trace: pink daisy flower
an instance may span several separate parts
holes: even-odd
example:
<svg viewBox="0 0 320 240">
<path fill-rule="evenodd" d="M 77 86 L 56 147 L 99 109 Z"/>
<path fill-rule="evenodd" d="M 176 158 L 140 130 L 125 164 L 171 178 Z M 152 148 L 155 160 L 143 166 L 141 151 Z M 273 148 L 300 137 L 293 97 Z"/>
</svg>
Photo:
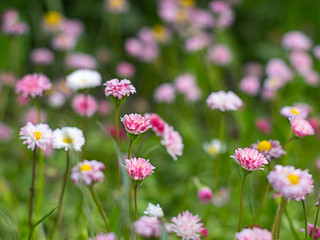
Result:
<svg viewBox="0 0 320 240">
<path fill-rule="evenodd" d="M 86 96 L 85 94 L 80 94 L 76 95 L 74 99 L 73 98 L 72 106 L 75 112 L 79 114 L 81 116 L 86 116 L 90 117 L 97 111 L 98 105 L 94 97 L 90 95 Z"/>
<path fill-rule="evenodd" d="M 120 77 L 129 78 L 133 77 L 135 73 L 135 66 L 132 64 L 128 62 L 120 62 L 117 66 L 117 70 L 116 68 L 117 73 Z"/>
<path fill-rule="evenodd" d="M 65 59 L 65 62 L 68 67 L 72 69 L 96 69 L 98 64 L 97 65 L 97 61 L 92 55 L 81 53 L 69 53 Z"/>
<path fill-rule="evenodd" d="M 106 234 L 101 233 L 99 234 L 94 238 L 89 238 L 89 240 L 116 240 L 116 235 L 114 233 L 110 233 Z"/>
<path fill-rule="evenodd" d="M 290 120 L 291 128 L 295 136 L 300 137 L 308 136 L 309 135 L 313 135 L 315 134 L 314 130 L 308 121 L 304 119 L 292 118 L 288 119 Z"/>
<path fill-rule="evenodd" d="M 271 232 L 265 229 L 262 229 L 257 227 L 253 227 L 253 229 L 251 229 L 247 228 L 238 233 L 236 233 L 236 239 L 239 240 L 272 240 L 272 236 Z"/>
<path fill-rule="evenodd" d="M 219 66 L 225 66 L 229 64 L 232 60 L 232 54 L 230 50 L 226 45 L 220 44 L 221 45 L 216 45 L 208 50 L 208 57 L 207 57 L 209 61 Z"/>
<path fill-rule="evenodd" d="M 201 91 L 198 86 L 197 83 L 197 82 L 194 76 L 188 73 L 180 75 L 174 80 L 174 84 L 177 91 L 185 95 L 187 99 L 188 100 L 194 102 L 192 101 L 197 101 L 201 96 Z"/>
<path fill-rule="evenodd" d="M 282 107 L 280 111 L 281 115 L 287 118 L 303 118 L 303 119 L 307 118 L 307 117 L 310 112 L 310 110 L 304 107 L 297 105 L 299 106 L 286 106 Z"/>
<path fill-rule="evenodd" d="M 28 74 L 18 81 L 16 85 L 16 93 L 22 93 L 22 95 L 26 97 L 29 96 L 33 98 L 37 96 L 42 96 L 44 90 L 48 90 L 51 89 L 52 85 L 49 80 L 45 75 L 41 74 Z"/>
<path fill-rule="evenodd" d="M 314 227 L 314 225 L 308 222 L 308 234 L 311 238 L 313 233 Z M 314 235 L 314 239 L 320 239 L 320 230 L 318 226 L 317 225 L 315 231 Z M 300 229 L 300 231 L 305 232 L 305 229 Z"/>
<path fill-rule="evenodd" d="M 164 133 L 163 138 L 161 141 L 161 144 L 165 146 L 168 153 L 174 160 L 177 160 L 177 156 L 182 156 L 184 147 L 183 142 L 181 135 L 170 126 L 166 124 L 164 129 Z"/>
<path fill-rule="evenodd" d="M 237 110 L 244 105 L 242 101 L 236 94 L 231 91 L 226 92 L 224 91 L 219 91 L 217 92 L 212 92 L 207 99 L 207 105 L 212 109 L 218 109 L 223 112 L 228 111 L 233 111 Z"/>
<path fill-rule="evenodd" d="M 152 130 L 155 132 L 157 136 L 162 137 L 164 135 L 164 131 L 166 123 L 165 122 L 158 114 L 154 113 L 148 113 L 144 115 L 145 119 L 150 121 L 150 123 L 152 126 Z"/>
<path fill-rule="evenodd" d="M 235 150 L 235 153 L 231 158 L 235 159 L 239 164 L 241 167 L 248 171 L 261 170 L 263 170 L 262 166 L 266 164 L 268 164 L 268 162 L 264 155 L 260 153 L 258 152 L 260 151 L 251 148 L 247 148 L 241 149 L 243 148 L 237 148 L 239 149 Z"/>
<path fill-rule="evenodd" d="M 292 166 L 286 166 L 276 165 L 274 169 L 268 174 L 267 178 L 269 182 L 276 191 L 282 194 L 283 197 L 289 200 L 294 199 L 297 201 L 304 200 L 306 196 L 313 190 L 313 182 L 312 175 L 306 170 L 296 169 Z"/>
<path fill-rule="evenodd" d="M 121 120 L 124 125 L 125 128 L 128 133 L 135 136 L 143 133 L 150 129 L 153 126 L 150 124 L 150 120 L 145 119 L 142 115 L 135 113 L 133 113 L 129 115 L 126 114 Z"/>
<path fill-rule="evenodd" d="M 266 120 L 262 118 L 258 118 L 257 120 L 256 118 L 255 124 L 256 128 L 263 133 L 268 135 L 269 134 L 271 133 L 272 128 L 270 123 Z"/>
<path fill-rule="evenodd" d="M 162 230 L 161 228 L 161 224 L 160 220 L 156 217 L 143 216 L 133 223 L 133 228 L 136 233 L 141 236 L 145 238 L 150 238 L 154 237 L 155 238 L 159 238 L 161 235 Z"/>
<path fill-rule="evenodd" d="M 19 135 L 20 135 L 20 139 L 24 140 L 23 144 L 27 144 L 29 149 L 33 150 L 32 151 L 37 147 L 43 150 L 45 150 L 52 145 L 53 141 L 53 135 L 52 131 L 48 125 L 42 123 L 35 125 L 29 122 L 25 125 L 25 126 L 21 128 Z"/>
<path fill-rule="evenodd" d="M 148 176 L 155 172 L 153 170 L 156 168 L 148 162 L 150 161 L 142 158 L 138 158 L 138 159 L 134 157 L 135 158 L 127 159 L 125 161 L 125 165 L 122 166 L 125 168 L 128 173 L 130 178 L 131 178 L 135 181 L 141 181 L 143 180 Z"/>
<path fill-rule="evenodd" d="M 0 122 L 0 142 L 7 142 L 11 140 L 12 138 L 12 129 L 6 124 L 2 122 Z"/>
<path fill-rule="evenodd" d="M 266 66 L 266 72 L 269 77 L 274 77 L 279 78 L 285 81 L 286 82 L 292 79 L 293 75 L 291 70 L 290 69 L 283 60 L 276 58 L 274 58 L 269 61 Z"/>
<path fill-rule="evenodd" d="M 257 150 L 264 155 L 269 162 L 273 159 L 271 158 L 278 159 L 283 155 L 286 154 L 286 150 L 285 152 L 282 146 L 281 146 L 279 141 L 270 139 L 269 141 L 267 140 L 258 141 L 257 143 L 251 145 L 250 147 Z"/>
<path fill-rule="evenodd" d="M 212 201 L 213 195 L 213 194 L 210 188 L 208 187 L 203 187 L 199 189 L 198 194 L 198 198 L 202 204 L 210 203 Z"/>
<path fill-rule="evenodd" d="M 165 83 L 158 86 L 154 93 L 154 98 L 157 103 L 171 103 L 174 101 L 175 97 L 175 89 L 173 85 L 169 83 Z"/>
<path fill-rule="evenodd" d="M 306 50 L 310 50 L 311 46 L 312 48 L 312 43 L 309 37 L 308 37 L 303 33 L 299 31 L 290 31 L 284 35 L 282 42 L 282 45 L 286 48 L 290 50 L 302 50 L 302 51 Z"/>
<path fill-rule="evenodd" d="M 200 233 L 204 224 L 199 222 L 202 220 L 197 216 L 199 215 L 192 215 L 188 210 L 184 212 L 183 212 L 176 217 L 171 218 L 172 223 L 170 225 L 172 231 L 176 233 L 178 237 L 182 237 L 182 240 L 191 240 L 189 239 L 196 240 L 200 240 Z"/>
<path fill-rule="evenodd" d="M 241 90 L 251 96 L 256 96 L 258 94 L 260 86 L 260 82 L 258 78 L 259 77 L 253 76 L 247 76 L 243 78 L 240 83 L 239 86 Z"/>
<path fill-rule="evenodd" d="M 54 58 L 54 56 L 52 52 L 49 49 L 45 48 L 38 48 L 31 51 L 30 56 L 31 61 L 35 64 L 44 66 L 49 65 L 53 62 Z"/>
<path fill-rule="evenodd" d="M 136 90 L 133 85 L 132 85 L 130 80 L 124 79 L 119 81 L 118 79 L 111 79 L 104 84 L 105 88 L 105 90 L 104 91 L 106 96 L 112 96 L 112 97 L 120 100 L 126 97 L 130 96 L 130 94 L 132 94 L 136 93 Z"/>
<path fill-rule="evenodd" d="M 90 186 L 98 182 L 102 182 L 104 178 L 104 174 L 103 171 L 105 168 L 104 164 L 95 160 L 87 161 L 89 160 L 84 160 L 72 168 L 71 173 L 71 180 L 77 185 L 79 185 L 82 181 L 86 186 Z"/>
</svg>

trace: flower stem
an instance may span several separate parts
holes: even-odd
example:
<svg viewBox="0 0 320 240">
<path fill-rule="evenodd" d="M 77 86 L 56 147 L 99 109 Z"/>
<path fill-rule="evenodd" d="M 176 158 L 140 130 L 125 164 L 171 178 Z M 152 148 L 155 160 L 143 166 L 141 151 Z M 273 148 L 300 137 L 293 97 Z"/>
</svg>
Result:
<svg viewBox="0 0 320 240">
<path fill-rule="evenodd" d="M 88 91 L 85 91 L 85 111 L 83 117 L 83 130 L 84 134 L 85 142 L 82 149 L 83 157 L 83 159 L 86 159 L 86 149 L 87 143 L 88 139 L 87 141 L 88 124 L 88 117 L 87 113 L 88 103 Z"/>
<path fill-rule="evenodd" d="M 268 184 L 260 201 L 258 206 L 257 211 L 253 219 L 252 223 L 253 225 L 256 220 L 260 212 L 265 199 L 267 194 L 269 190 L 271 185 L 270 184 L 269 182 Z"/>
<path fill-rule="evenodd" d="M 312 234 L 312 240 L 316 239 L 315 238 L 315 232 L 318 220 L 319 212 L 320 208 L 320 204 L 318 202 L 318 205 L 316 215 L 314 226 Z"/>
<path fill-rule="evenodd" d="M 30 190 L 29 210 L 29 229 L 31 230 L 33 226 L 32 216 L 33 210 L 33 201 L 35 193 L 34 185 L 35 181 L 36 169 L 36 162 L 37 148 L 36 146 L 33 152 L 34 153 L 33 156 L 32 173 L 32 178 Z"/>
<path fill-rule="evenodd" d="M 131 150 L 133 141 L 134 140 L 130 139 L 128 151 L 128 157 L 126 158 L 130 159 L 131 154 Z"/>
<path fill-rule="evenodd" d="M 135 208 L 135 216 L 136 220 L 138 220 L 138 216 L 137 205 L 137 189 L 138 185 L 136 184 L 134 184 L 134 194 Z"/>
<path fill-rule="evenodd" d="M 95 202 L 102 217 L 105 224 L 106 228 L 108 232 L 111 232 L 111 227 L 110 229 L 109 223 L 105 214 L 101 203 L 98 197 L 95 192 L 94 187 L 93 189 L 93 185 L 92 184 L 89 188 L 92 196 Z"/>
<path fill-rule="evenodd" d="M 274 223 L 273 222 L 272 233 L 273 239 L 279 239 L 280 233 L 281 221 L 283 212 L 286 205 L 287 200 L 286 199 L 282 197 L 281 202 L 276 215 Z"/>
<path fill-rule="evenodd" d="M 220 176 L 220 167 L 223 156 L 223 151 L 221 151 L 217 160 L 216 169 L 216 173 L 215 177 L 216 181 L 215 182 L 215 187 L 213 188 L 217 188 L 219 186 Z M 220 124 L 219 135 L 220 141 L 222 145 L 224 144 L 225 122 L 225 118 L 223 113 L 221 113 L 220 116 Z"/>
<path fill-rule="evenodd" d="M 119 114 L 120 104 L 116 103 L 115 104 L 115 116 L 116 132 L 116 142 L 118 146 L 118 147 L 120 151 L 120 147 L 119 132 Z"/>
<path fill-rule="evenodd" d="M 309 239 L 308 238 L 308 233 L 307 218 L 306 209 L 304 200 L 301 201 L 302 205 L 304 214 L 305 228 L 305 240 Z M 315 230 L 315 225 L 314 228 Z"/>
<path fill-rule="evenodd" d="M 243 201 L 243 193 L 245 181 L 247 177 L 248 173 L 244 173 L 242 184 L 241 189 L 240 201 L 239 214 L 238 232 L 240 232 L 241 226 L 242 209 Z"/>
<path fill-rule="evenodd" d="M 300 239 L 294 227 L 292 220 L 287 211 L 285 207 L 285 209 L 284 212 L 288 220 L 289 224 L 290 227 L 292 232 L 296 239 L 296 240 L 300 240 Z"/>
</svg>

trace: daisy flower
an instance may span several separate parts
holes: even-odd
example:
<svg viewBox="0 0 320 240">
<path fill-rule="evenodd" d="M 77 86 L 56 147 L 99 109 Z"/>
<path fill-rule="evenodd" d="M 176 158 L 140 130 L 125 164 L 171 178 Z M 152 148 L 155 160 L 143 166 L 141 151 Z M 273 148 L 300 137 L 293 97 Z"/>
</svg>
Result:
<svg viewBox="0 0 320 240">
<path fill-rule="evenodd" d="M 93 88 L 101 85 L 101 75 L 97 71 L 85 69 L 80 69 L 73 72 L 66 77 L 67 86 L 72 89 L 76 91 L 80 89 L 84 89 Z"/>
<path fill-rule="evenodd" d="M 166 124 L 164 131 L 163 139 L 161 140 L 161 144 L 165 146 L 169 155 L 175 160 L 177 160 L 177 156 L 182 156 L 184 147 L 182 138 L 179 133 L 173 129 L 174 128 Z"/>
<path fill-rule="evenodd" d="M 127 159 L 125 161 L 125 165 L 123 165 L 129 175 L 130 178 L 135 181 L 141 181 L 143 180 L 148 176 L 155 172 L 153 170 L 156 168 L 148 162 L 150 161 L 142 158 L 138 158 L 138 159 L 134 157 L 135 158 Z"/>
<path fill-rule="evenodd" d="M 239 163 L 240 166 L 244 169 L 248 171 L 261 170 L 263 170 L 263 168 L 260 168 L 264 165 L 269 163 L 268 162 L 267 160 L 262 153 L 259 153 L 259 151 L 251 148 L 243 148 L 245 149 L 238 148 L 233 156 L 231 156 L 235 161 Z"/>
<path fill-rule="evenodd" d="M 133 223 L 133 228 L 136 233 L 141 236 L 145 238 L 152 238 L 150 237 L 159 238 L 161 235 L 162 230 L 161 228 L 161 224 L 160 220 L 157 217 L 143 216 L 142 217 Z"/>
<path fill-rule="evenodd" d="M 242 101 L 234 92 L 230 91 L 227 92 L 223 91 L 219 91 L 217 92 L 212 92 L 207 99 L 207 105 L 212 109 L 218 109 L 223 112 L 228 111 L 233 111 L 237 110 L 244 105 Z"/>
<path fill-rule="evenodd" d="M 203 145 L 204 150 L 210 155 L 212 156 L 216 156 L 220 154 L 220 153 L 224 153 L 226 151 L 226 147 L 224 143 L 223 143 L 218 139 L 214 139 L 209 142 L 205 142 Z"/>
<path fill-rule="evenodd" d="M 28 97 L 29 96 L 33 98 L 37 96 L 41 96 L 43 95 L 43 91 L 51 89 L 52 85 L 50 81 L 45 75 L 41 74 L 28 74 L 18 81 L 16 85 L 16 93 L 21 93 L 24 97 Z"/>
<path fill-rule="evenodd" d="M 147 208 L 144 212 L 144 214 L 145 214 L 151 217 L 162 218 L 164 215 L 163 211 L 159 204 L 155 205 L 151 204 L 153 203 L 148 203 L 148 207 Z"/>
<path fill-rule="evenodd" d="M 67 151 L 70 150 L 81 151 L 81 147 L 85 144 L 85 139 L 82 130 L 79 129 L 75 127 L 64 127 L 60 129 L 56 129 L 53 133 L 54 140 L 53 143 L 53 148 L 58 149 L 64 148 L 66 152 Z"/>
<path fill-rule="evenodd" d="M 136 93 L 136 90 L 134 86 L 132 85 L 130 80 L 124 79 L 119 81 L 119 79 L 111 79 L 104 84 L 105 88 L 104 92 L 105 92 L 106 97 L 111 96 L 116 99 L 120 100 L 125 98 L 131 95 L 132 94 Z"/>
<path fill-rule="evenodd" d="M 253 227 L 253 229 L 251 229 L 247 228 L 238 233 L 236 233 L 236 239 L 239 240 L 272 240 L 272 236 L 271 232 L 265 229 L 262 229 L 257 227 Z"/>
<path fill-rule="evenodd" d="M 104 164 L 95 160 L 87 161 L 89 160 L 84 160 L 72 168 L 71 173 L 71 179 L 75 184 L 79 185 L 80 182 L 84 182 L 85 186 L 90 186 L 95 183 L 103 181 L 104 177 L 103 171 L 105 168 Z"/>
<path fill-rule="evenodd" d="M 273 159 L 271 158 L 278 159 L 283 155 L 286 154 L 286 150 L 285 152 L 282 146 L 281 146 L 279 141 L 270 139 L 269 141 L 267 140 L 258 141 L 257 143 L 251 145 L 250 147 L 257 150 L 264 155 L 269 162 Z"/>
</svg>

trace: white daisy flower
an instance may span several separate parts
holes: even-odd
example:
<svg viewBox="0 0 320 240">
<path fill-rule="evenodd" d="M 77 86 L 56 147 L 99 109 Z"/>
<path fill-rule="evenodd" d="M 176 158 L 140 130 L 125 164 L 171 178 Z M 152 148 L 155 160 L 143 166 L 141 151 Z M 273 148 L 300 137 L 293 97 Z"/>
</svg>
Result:
<svg viewBox="0 0 320 240">
<path fill-rule="evenodd" d="M 148 207 L 147 208 L 144 212 L 144 214 L 148 215 L 152 217 L 156 217 L 159 218 L 163 217 L 164 214 L 162 209 L 159 204 L 155 205 L 151 204 L 153 203 L 148 203 Z"/>
<path fill-rule="evenodd" d="M 204 150 L 210 155 L 213 156 L 219 155 L 220 153 L 224 153 L 226 151 L 226 147 L 224 143 L 223 143 L 218 139 L 214 139 L 209 142 L 205 142 L 203 145 Z"/>
<path fill-rule="evenodd" d="M 66 77 L 67 85 L 70 89 L 71 88 L 76 91 L 80 89 L 93 88 L 98 86 L 101 85 L 101 76 L 99 72 L 92 70 L 84 69 L 80 69 L 73 72 Z"/>
<path fill-rule="evenodd" d="M 67 151 L 70 150 L 81 151 L 81 147 L 85 144 L 85 139 L 82 130 L 79 129 L 75 127 L 65 127 L 60 129 L 56 129 L 53 133 L 54 140 L 53 143 L 53 148 L 58 149 L 64 148 L 66 152 Z"/>
</svg>

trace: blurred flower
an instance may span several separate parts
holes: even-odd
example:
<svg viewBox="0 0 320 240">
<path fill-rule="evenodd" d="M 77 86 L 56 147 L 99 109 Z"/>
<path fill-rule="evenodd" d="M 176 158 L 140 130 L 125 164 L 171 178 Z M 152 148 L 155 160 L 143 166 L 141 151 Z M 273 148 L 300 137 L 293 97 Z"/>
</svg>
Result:
<svg viewBox="0 0 320 240">
<path fill-rule="evenodd" d="M 62 107 L 64 104 L 66 100 L 66 98 L 64 94 L 59 91 L 55 91 L 49 95 L 48 103 L 51 107 L 58 108 Z"/>
<path fill-rule="evenodd" d="M 52 85 L 50 81 L 45 75 L 39 74 L 30 74 L 26 75 L 20 80 L 16 83 L 16 93 L 22 93 L 25 97 L 29 96 L 33 98 L 37 96 L 42 96 L 43 92 L 43 91 L 51 89 Z"/>
<path fill-rule="evenodd" d="M 209 35 L 207 33 L 203 33 L 190 37 L 185 41 L 185 49 L 189 52 L 195 52 L 200 50 L 204 48 L 206 48 L 210 45 L 212 40 L 210 35 Z"/>
<path fill-rule="evenodd" d="M 17 36 L 22 35 L 28 32 L 29 30 L 29 26 L 25 23 L 19 20 L 19 14 L 15 9 L 9 8 L 11 9 L 6 9 L 2 14 L 2 30 L 4 34 L 11 35 L 15 35 Z"/>
<path fill-rule="evenodd" d="M 258 78 L 255 76 L 245 76 L 241 81 L 239 85 L 241 90 L 251 96 L 256 96 L 258 94 L 260 86 L 260 82 Z"/>
<path fill-rule="evenodd" d="M 233 23 L 235 17 L 234 14 L 233 10 L 231 8 L 229 3 L 221 1 L 212 1 L 209 6 L 211 10 L 214 14 L 214 22 L 216 27 L 221 28 L 225 28 L 229 26 Z"/>
<path fill-rule="evenodd" d="M 299 51 L 295 51 L 291 52 L 289 57 L 292 65 L 295 69 L 295 70 L 301 74 L 306 74 L 311 71 L 312 67 L 312 61 L 311 57 L 307 53 Z"/>
<path fill-rule="evenodd" d="M 116 235 L 114 233 L 110 233 L 106 234 L 101 233 L 99 234 L 95 237 L 93 239 L 91 238 L 87 239 L 90 240 L 116 240 Z"/>
<path fill-rule="evenodd" d="M 68 35 L 74 39 L 77 40 L 84 31 L 84 27 L 82 22 L 80 20 L 74 19 L 64 19 L 62 23 L 61 30 L 62 33 Z"/>
<path fill-rule="evenodd" d="M 35 125 L 29 122 L 25 125 L 25 126 L 21 128 L 19 135 L 20 135 L 20 139 L 24 140 L 23 144 L 27 144 L 28 145 L 28 149 L 34 150 L 36 146 L 41 149 L 44 150 L 48 147 L 52 145 L 53 138 L 52 131 L 48 125 L 46 124 L 40 123 Z"/>
<path fill-rule="evenodd" d="M 270 134 L 272 129 L 271 125 L 268 121 L 263 118 L 259 118 L 255 120 L 255 125 L 258 130 L 267 135 L 269 135 Z"/>
<path fill-rule="evenodd" d="M 313 135 L 315 134 L 314 130 L 308 121 L 304 119 L 294 118 L 289 118 L 291 126 L 291 128 L 295 136 L 300 137 L 308 136 L 309 135 Z"/>
<path fill-rule="evenodd" d="M 310 50 L 312 43 L 310 39 L 303 33 L 299 31 L 290 31 L 284 35 L 282 42 L 283 47 L 284 47 L 289 50 L 300 50 L 304 51 L 306 50 Z"/>
<path fill-rule="evenodd" d="M 91 186 L 95 183 L 102 182 L 104 178 L 104 174 L 103 171 L 105 168 L 104 164 L 95 160 L 87 161 L 89 160 L 84 160 L 72 168 L 71 173 L 71 181 L 78 185 L 82 182 L 87 186 Z"/>
<path fill-rule="evenodd" d="M 316 58 L 319 59 L 320 59 L 320 45 L 316 45 L 313 49 L 313 53 Z"/>
<path fill-rule="evenodd" d="M 266 164 L 268 164 L 268 162 L 264 155 L 260 153 L 256 150 L 251 148 L 245 148 L 243 149 L 239 148 L 235 150 L 235 154 L 230 158 L 232 158 L 244 169 L 248 171 L 263 170 L 262 166 L 263 167 Z"/>
<path fill-rule="evenodd" d="M 164 120 L 158 115 L 155 113 L 147 113 L 144 115 L 145 119 L 150 121 L 150 125 L 152 125 L 152 129 L 156 134 L 157 136 L 162 137 L 163 137 L 164 133 L 165 126 L 166 124 Z"/>
<path fill-rule="evenodd" d="M 49 49 L 45 48 L 36 48 L 38 49 L 33 49 L 31 53 L 30 54 L 30 59 L 33 63 L 37 65 L 41 65 L 44 66 L 49 65 L 53 62 L 54 58 L 54 56 L 52 52 Z"/>
<path fill-rule="evenodd" d="M 153 30 L 154 38 L 155 38 L 157 42 L 164 44 L 168 43 L 171 39 L 171 32 L 165 26 L 158 24 L 156 25 L 154 25 L 152 29 Z"/>
<path fill-rule="evenodd" d="M 170 225 L 172 231 L 176 233 L 178 237 L 182 237 L 182 239 L 187 239 L 200 240 L 200 233 L 204 224 L 199 222 L 202 220 L 197 216 L 199 215 L 195 215 L 193 216 L 188 210 L 186 211 L 181 214 L 180 212 L 178 216 L 171 219 L 172 223 Z"/>
<path fill-rule="evenodd" d="M 166 103 L 171 103 L 174 101 L 175 97 L 175 90 L 172 84 L 168 83 L 164 83 L 164 84 L 159 85 L 155 91 L 154 96 L 155 101 L 159 103 L 165 102 Z"/>
<path fill-rule="evenodd" d="M 286 82 L 292 79 L 293 75 L 291 70 L 290 69 L 283 60 L 276 58 L 270 59 L 266 66 L 266 72 L 269 77 L 275 77 L 280 79 Z"/>
<path fill-rule="evenodd" d="M 277 93 L 275 89 L 271 89 L 271 88 L 264 87 L 262 91 L 262 98 L 265 100 L 271 100 L 275 98 L 276 94 Z"/>
<path fill-rule="evenodd" d="M 145 238 L 159 238 L 161 235 L 162 230 L 161 229 L 161 223 L 159 219 L 155 217 L 143 216 L 133 223 L 133 228 L 136 233 L 141 236 Z"/>
<path fill-rule="evenodd" d="M 25 96 L 21 94 L 17 95 L 17 101 L 19 104 L 19 105 L 23 106 L 27 106 L 30 102 L 30 98 L 27 96 Z"/>
<path fill-rule="evenodd" d="M 269 141 L 267 140 L 258 141 L 257 143 L 251 145 L 250 147 L 257 150 L 264 155 L 266 159 L 270 162 L 273 159 L 271 158 L 279 159 L 282 155 L 286 154 L 286 150 L 285 152 L 282 146 L 281 146 L 279 141 L 270 139 Z"/>
<path fill-rule="evenodd" d="M 49 11 L 44 15 L 43 22 L 44 28 L 47 32 L 52 33 L 58 32 L 61 28 L 63 21 L 63 17 L 59 12 L 55 11 Z"/>
<path fill-rule="evenodd" d="M 218 45 L 216 45 L 208 50 L 208 60 L 213 63 L 220 66 L 224 66 L 229 65 L 232 59 L 232 54 L 230 50 L 226 45 L 220 44 Z"/>
<path fill-rule="evenodd" d="M 210 188 L 208 187 L 201 187 L 198 191 L 198 198 L 202 204 L 210 203 L 213 197 L 213 194 Z"/>
<path fill-rule="evenodd" d="M 113 125 L 107 125 L 106 127 L 108 131 L 113 138 L 116 138 L 116 127 Z M 119 136 L 120 140 L 125 138 L 126 136 L 127 135 L 125 130 L 119 126 Z"/>
<path fill-rule="evenodd" d="M 112 108 L 111 104 L 109 102 L 103 101 L 99 101 L 98 104 L 98 113 L 101 115 L 106 115 L 110 113 Z"/>
<path fill-rule="evenodd" d="M 284 87 L 286 83 L 287 82 L 278 77 L 268 77 L 264 82 L 264 87 L 263 91 L 270 91 L 274 93 L 275 93 L 275 91 L 280 89 Z"/>
<path fill-rule="evenodd" d="M 128 173 L 130 178 L 135 181 L 141 181 L 143 180 L 148 176 L 155 172 L 153 170 L 156 168 L 148 162 L 150 161 L 142 158 L 138 158 L 133 157 L 133 158 L 125 160 L 125 165 L 122 166 L 126 169 L 126 170 Z"/>
<path fill-rule="evenodd" d="M 82 89 L 84 89 L 93 88 L 101 85 L 101 76 L 99 72 L 93 70 L 83 69 L 78 69 L 73 72 L 66 77 L 67 86 L 72 89 L 76 91 Z"/>
<path fill-rule="evenodd" d="M 14 86 L 17 80 L 17 79 L 16 75 L 12 72 L 6 71 L 2 71 L 0 75 L 0 86 L 2 82 L 3 85 L 11 86 Z"/>
<path fill-rule="evenodd" d="M 177 160 L 177 156 L 182 156 L 183 152 L 184 145 L 183 144 L 182 138 L 179 133 L 180 132 L 175 131 L 172 127 L 166 124 L 164 129 L 164 133 L 162 141 L 161 139 L 161 144 L 165 146 L 168 153 L 174 160 Z"/>
<path fill-rule="evenodd" d="M 104 91 L 106 96 L 112 96 L 112 97 L 120 100 L 125 98 L 126 97 L 130 96 L 130 94 L 132 94 L 136 93 L 136 90 L 134 86 L 132 85 L 130 80 L 124 79 L 119 81 L 118 79 L 111 79 L 104 84 L 105 88 L 105 90 Z"/>
<path fill-rule="evenodd" d="M 190 21 L 190 24 L 196 29 L 204 29 L 209 28 L 209 29 L 213 27 L 214 20 L 212 15 L 209 11 L 195 8 L 194 8 L 189 11 L 188 12 L 188 21 Z"/>
<path fill-rule="evenodd" d="M 75 69 L 96 69 L 97 67 L 97 62 L 95 58 L 91 55 L 82 53 L 70 53 L 66 56 L 65 61 L 65 62 L 68 68 Z"/>
<path fill-rule="evenodd" d="M 213 196 L 212 201 L 213 205 L 217 207 L 221 207 L 225 205 L 229 202 L 229 192 L 228 188 L 224 187 L 214 192 L 216 193 Z"/>
<path fill-rule="evenodd" d="M 250 62 L 245 64 L 244 71 L 247 76 L 254 76 L 258 78 L 262 77 L 263 73 L 263 69 L 261 64 L 257 62 Z"/>
<path fill-rule="evenodd" d="M 79 114 L 81 116 L 86 116 L 90 117 L 97 111 L 98 105 L 94 97 L 90 95 L 80 94 L 79 94 L 75 96 L 72 103 L 72 106 L 75 112 Z"/>
<path fill-rule="evenodd" d="M 251 228 L 253 229 L 247 228 L 242 230 L 241 232 L 237 233 L 236 234 L 236 239 L 239 240 L 259 240 L 257 239 L 266 240 L 272 240 L 272 236 L 271 232 L 265 229 L 263 229 L 256 227 Z"/>
<path fill-rule="evenodd" d="M 147 208 L 144 212 L 144 214 L 145 214 L 151 217 L 162 218 L 164 215 L 163 211 L 159 204 L 155 205 L 151 204 L 153 203 L 148 203 L 148 207 Z"/>
<path fill-rule="evenodd" d="M 304 78 L 303 78 L 308 85 L 313 86 L 317 86 L 319 83 L 319 75 L 316 71 L 312 70 L 311 69 L 308 73 L 304 74 Z"/>
<path fill-rule="evenodd" d="M 132 64 L 128 62 L 120 62 L 117 66 L 116 68 L 117 74 L 118 75 L 121 77 L 128 78 L 132 78 L 135 74 L 135 66 Z"/>
<path fill-rule="evenodd" d="M 62 127 L 64 128 L 54 130 L 53 134 L 54 138 L 53 144 L 53 148 L 58 149 L 64 148 L 66 152 L 67 151 L 70 150 L 81 151 L 81 147 L 85 144 L 85 139 L 82 130 L 79 129 L 75 127 Z"/>
<path fill-rule="evenodd" d="M 189 101 L 194 101 L 198 100 L 201 96 L 201 91 L 198 86 L 196 82 L 196 80 L 194 76 L 190 74 L 186 73 L 186 74 L 179 75 L 179 76 L 175 78 L 174 82 L 176 90 L 181 93 L 184 94 Z"/>
<path fill-rule="evenodd" d="M 212 156 L 216 156 L 220 154 L 225 152 L 226 151 L 226 147 L 224 142 L 223 144 L 219 139 L 213 139 L 209 142 L 205 142 L 203 145 L 204 150 L 210 155 Z"/>
<path fill-rule="evenodd" d="M 299 106 L 293 105 L 295 106 L 288 106 L 282 107 L 280 111 L 281 115 L 287 118 L 300 118 L 304 119 L 307 118 L 308 114 L 311 112 L 307 110 L 308 109 Z"/>
<path fill-rule="evenodd" d="M 218 109 L 223 112 L 228 111 L 233 111 L 237 110 L 244 105 L 242 101 L 236 94 L 231 91 L 226 92 L 224 91 L 219 91 L 217 92 L 212 92 L 207 99 L 207 105 L 212 109 Z"/>
<path fill-rule="evenodd" d="M 311 238 L 313 233 L 314 227 L 314 225 L 308 222 L 307 224 L 308 228 L 308 234 Z M 315 231 L 314 235 L 314 239 L 320 239 L 320 230 L 318 226 L 317 225 Z M 305 229 L 300 229 L 300 231 L 305 232 Z"/>
<path fill-rule="evenodd" d="M 2 122 L 0 122 L 0 142 L 9 142 L 12 138 L 12 133 L 13 135 L 12 129 L 9 127 L 10 126 Z"/>
<path fill-rule="evenodd" d="M 203 227 L 200 232 L 201 236 L 205 238 L 208 236 L 208 229 L 205 227 Z"/>
<path fill-rule="evenodd" d="M 318 171 L 320 171 L 320 157 L 316 160 L 315 164 Z"/>
<path fill-rule="evenodd" d="M 268 181 L 275 190 L 276 191 L 281 193 L 286 200 L 294 199 L 297 201 L 304 200 L 306 196 L 311 192 L 313 188 L 313 184 L 312 175 L 306 170 L 296 169 L 292 166 L 286 166 L 276 165 L 274 168 L 267 176 Z"/>
<path fill-rule="evenodd" d="M 24 123 L 32 122 L 30 123 L 35 124 L 39 123 L 38 118 L 38 110 L 35 108 L 30 108 L 24 115 L 24 117 L 23 119 Z M 46 122 L 47 118 L 46 113 L 42 111 L 40 111 L 40 122 Z"/>
<path fill-rule="evenodd" d="M 128 1 L 126 0 L 105 0 L 105 7 L 108 12 L 115 14 L 123 13 L 127 11 L 128 11 L 129 7 L 130 6 Z"/>
<path fill-rule="evenodd" d="M 76 39 L 74 36 L 67 34 L 62 33 L 57 35 L 52 38 L 52 47 L 56 50 L 64 51 L 68 51 L 74 48 L 76 44 Z"/>
<path fill-rule="evenodd" d="M 149 130 L 153 126 L 150 124 L 150 120 L 146 119 L 141 115 L 136 113 L 134 113 L 127 115 L 126 113 L 122 119 L 121 117 L 121 122 L 123 123 L 126 130 L 129 134 L 135 135 L 135 136 L 143 133 Z"/>
</svg>

